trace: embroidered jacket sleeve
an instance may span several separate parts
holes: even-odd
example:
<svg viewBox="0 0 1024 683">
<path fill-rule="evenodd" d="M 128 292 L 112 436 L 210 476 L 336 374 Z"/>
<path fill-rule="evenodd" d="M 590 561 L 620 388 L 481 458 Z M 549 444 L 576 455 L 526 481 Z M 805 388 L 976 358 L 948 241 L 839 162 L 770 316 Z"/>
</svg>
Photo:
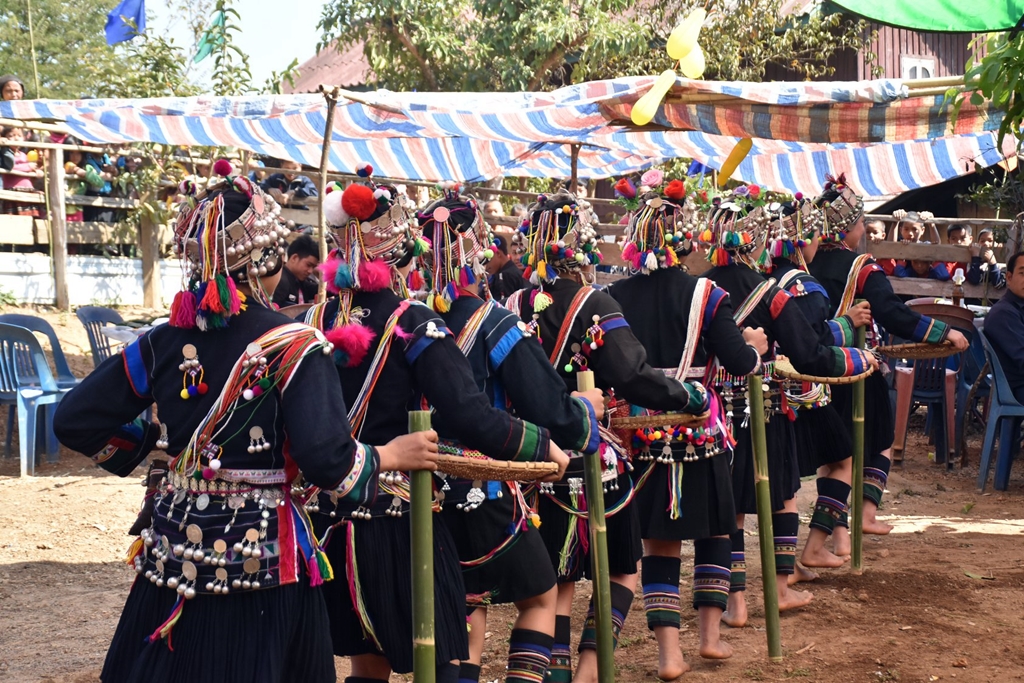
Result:
<svg viewBox="0 0 1024 683">
<path fill-rule="evenodd" d="M 865 371 L 868 366 L 865 353 L 859 349 L 822 345 L 816 331 L 798 306 L 791 304 L 794 298 L 786 291 L 773 287 L 761 302 L 759 308 L 767 306 L 771 321 L 772 335 L 782 351 L 791 361 L 796 370 L 806 374 L 837 377 L 855 375 Z"/>
<path fill-rule="evenodd" d="M 357 442 L 352 436 L 345 404 L 333 362 L 329 356 L 316 352 L 308 355 L 302 360 L 281 396 L 280 407 L 283 416 L 289 455 L 302 471 L 307 481 L 325 490 L 335 490 L 342 496 L 360 505 L 371 505 L 375 499 L 380 468 L 379 455 L 374 447 Z"/>
<path fill-rule="evenodd" d="M 456 436 L 462 444 L 496 459 L 523 461 L 542 461 L 547 459 L 550 440 L 548 431 L 532 423 L 515 418 L 505 411 L 494 407 L 477 385 L 468 362 L 441 318 L 423 304 L 413 304 L 402 316 L 399 323 L 407 337 L 404 342 L 406 360 L 412 369 L 417 386 L 436 412 L 438 419 L 443 421 L 448 431 Z"/>
<path fill-rule="evenodd" d="M 948 333 L 948 325 L 921 315 L 908 307 L 895 295 L 889 282 L 881 268 L 873 262 L 869 262 L 860 271 L 857 284 L 857 296 L 866 299 L 870 304 L 872 317 L 889 333 L 910 341 L 917 342 L 939 343 L 945 339 Z"/>
<path fill-rule="evenodd" d="M 833 323 L 842 324 L 828 319 L 829 315 L 829 303 L 827 293 L 817 281 L 806 277 L 798 277 L 796 282 L 787 288 L 789 293 L 793 298 L 790 305 L 796 305 L 814 330 L 820 343 L 827 346 L 844 346 L 847 344 L 835 343 L 836 337 Z"/>
<path fill-rule="evenodd" d="M 564 449 L 594 453 L 600 444 L 597 421 L 593 406 L 587 400 L 573 397 L 569 394 L 564 383 L 546 357 L 540 344 L 520 328 L 518 315 L 495 307 L 488 317 L 484 331 L 490 368 L 518 416 L 548 429 L 555 442 Z"/>
<path fill-rule="evenodd" d="M 634 336 L 614 299 L 604 292 L 595 292 L 579 315 L 585 328 L 594 325 L 593 316 L 597 314 L 603 345 L 589 351 L 588 364 L 602 383 L 613 388 L 618 396 L 635 405 L 654 410 L 701 413 L 707 408 L 706 393 L 690 382 L 680 383 L 648 365 L 645 348 Z M 572 354 L 567 351 L 558 362 L 562 363 Z"/>
<path fill-rule="evenodd" d="M 737 376 L 742 376 L 753 372 L 760 364 L 760 357 L 756 350 L 747 344 L 735 322 L 733 308 L 727 292 L 723 289 L 715 287 L 711 292 L 705 305 L 703 325 L 703 336 L 709 347 L 707 351 L 715 356 L 728 373 Z"/>
<path fill-rule="evenodd" d="M 97 465 L 119 476 L 128 476 L 154 447 L 159 436 L 159 427 L 138 416 L 153 404 L 150 380 L 153 353 L 148 334 L 125 347 L 123 352 L 107 359 L 64 397 L 57 407 L 54 422 L 54 432 L 60 442 L 70 449 L 90 456 Z"/>
</svg>

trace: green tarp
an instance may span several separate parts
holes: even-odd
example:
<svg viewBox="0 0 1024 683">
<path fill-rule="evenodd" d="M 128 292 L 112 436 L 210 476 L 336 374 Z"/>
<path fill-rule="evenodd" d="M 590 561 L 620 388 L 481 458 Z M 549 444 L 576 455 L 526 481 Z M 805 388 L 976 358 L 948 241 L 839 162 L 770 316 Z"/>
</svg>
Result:
<svg viewBox="0 0 1024 683">
<path fill-rule="evenodd" d="M 1010 30 L 1024 17 L 1024 0 L 829 0 L 829 4 L 837 6 L 843 11 L 862 16 L 868 19 L 893 26 L 924 31 L 949 32 L 984 32 Z"/>
</svg>

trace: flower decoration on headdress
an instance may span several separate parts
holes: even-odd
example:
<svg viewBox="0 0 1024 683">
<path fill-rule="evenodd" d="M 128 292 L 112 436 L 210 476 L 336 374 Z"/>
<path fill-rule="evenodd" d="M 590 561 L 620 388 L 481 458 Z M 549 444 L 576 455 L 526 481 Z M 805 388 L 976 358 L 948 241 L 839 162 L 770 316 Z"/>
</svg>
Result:
<svg viewBox="0 0 1024 683">
<path fill-rule="evenodd" d="M 283 225 L 279 219 L 280 208 L 276 201 L 244 176 L 230 176 L 233 166 L 222 158 L 213 167 L 223 177 L 211 180 L 205 191 L 199 191 L 194 181 L 184 181 L 178 189 L 186 198 L 180 205 L 175 224 L 174 249 L 183 262 L 183 289 L 175 296 L 170 313 L 170 324 L 177 327 L 206 329 L 225 327 L 230 318 L 243 308 L 244 297 L 236 290 L 236 283 L 248 284 L 256 298 L 265 305 L 270 305 L 270 293 L 264 292 L 259 277 L 276 273 L 283 264 L 286 244 L 285 238 L 294 224 Z M 228 221 L 228 215 L 238 215 L 234 220 Z"/>
<path fill-rule="evenodd" d="M 512 238 L 513 244 L 524 254 L 523 261 L 527 267 L 523 274 L 533 283 L 542 287 L 545 282 L 553 282 L 560 273 L 578 272 L 587 266 L 600 263 L 600 253 L 597 242 L 597 232 L 592 226 L 593 218 L 590 204 L 584 200 L 579 200 L 571 193 L 564 190 L 552 195 L 540 195 L 535 203 L 530 206 L 528 218 Z"/>
<path fill-rule="evenodd" d="M 653 177 L 649 170 L 640 181 L 650 189 L 639 198 L 638 207 L 630 213 L 621 255 L 632 271 L 647 274 L 659 268 L 667 268 L 680 265 L 682 257 L 691 252 L 698 223 L 698 212 L 694 198 L 687 195 L 685 184 L 679 180 L 671 180 L 663 190 L 659 187 L 664 178 L 659 170 Z"/>
<path fill-rule="evenodd" d="M 754 267 L 755 263 L 750 260 L 750 256 L 764 238 L 770 219 L 769 213 L 764 210 L 764 193 L 759 186 L 741 185 L 730 192 L 720 196 L 711 196 L 706 204 L 706 226 L 699 237 L 699 241 L 710 246 L 707 258 L 714 266 L 723 266 L 739 261 Z"/>
<path fill-rule="evenodd" d="M 848 185 L 844 174 L 840 174 L 837 178 L 827 174 L 823 194 L 813 202 L 822 212 L 821 240 L 824 244 L 839 244 L 843 242 L 850 226 L 854 225 L 864 213 L 864 201 Z"/>
<path fill-rule="evenodd" d="M 427 305 L 439 313 L 446 313 L 454 300 L 460 296 L 461 291 L 472 287 L 482 280 L 486 280 L 483 262 L 493 256 L 493 236 L 485 222 L 475 197 L 460 194 L 458 184 L 450 182 L 439 185 L 443 196 L 417 213 L 417 219 L 425 237 L 431 240 L 433 247 L 432 267 L 430 273 L 430 287 L 426 301 Z"/>
</svg>

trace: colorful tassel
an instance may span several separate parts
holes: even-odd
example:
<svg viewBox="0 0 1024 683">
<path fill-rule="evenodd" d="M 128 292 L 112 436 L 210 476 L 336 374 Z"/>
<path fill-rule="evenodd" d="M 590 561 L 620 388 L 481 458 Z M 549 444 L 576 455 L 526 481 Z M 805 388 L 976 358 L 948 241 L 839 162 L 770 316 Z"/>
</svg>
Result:
<svg viewBox="0 0 1024 683">
<path fill-rule="evenodd" d="M 174 327 L 186 329 L 191 329 L 195 327 L 196 323 L 197 303 L 195 294 L 188 291 L 182 291 L 175 295 L 171 308 L 169 324 Z"/>
<path fill-rule="evenodd" d="M 350 368 L 359 366 L 367 354 L 371 344 L 376 335 L 372 330 L 357 323 L 351 323 L 329 330 L 326 335 L 327 340 L 335 346 L 334 357 L 336 364 L 342 367 Z"/>
<path fill-rule="evenodd" d="M 346 522 L 347 528 L 346 558 L 347 576 L 351 601 L 361 625 L 365 636 L 375 644 L 378 649 L 383 650 L 376 635 L 362 596 L 355 546 L 355 525 L 351 522 Z"/>
<path fill-rule="evenodd" d="M 543 291 L 536 290 L 532 296 L 533 300 L 532 305 L 533 310 L 538 313 L 544 310 L 553 303 L 552 297 Z"/>
<path fill-rule="evenodd" d="M 168 638 L 168 649 L 173 651 L 173 647 L 170 639 L 171 631 L 180 618 L 185 598 L 179 595 L 167 620 L 157 627 L 151 635 L 146 638 L 149 643 L 153 643 L 162 638 Z"/>
<path fill-rule="evenodd" d="M 144 552 L 144 543 L 141 537 L 137 537 L 130 546 L 125 557 L 125 563 L 129 565 L 134 565 L 135 558 L 143 554 Z"/>
<path fill-rule="evenodd" d="M 362 291 L 371 292 L 381 291 L 389 287 L 391 280 L 391 269 L 386 262 L 379 260 L 361 262 L 358 269 L 358 281 L 359 287 Z"/>
</svg>

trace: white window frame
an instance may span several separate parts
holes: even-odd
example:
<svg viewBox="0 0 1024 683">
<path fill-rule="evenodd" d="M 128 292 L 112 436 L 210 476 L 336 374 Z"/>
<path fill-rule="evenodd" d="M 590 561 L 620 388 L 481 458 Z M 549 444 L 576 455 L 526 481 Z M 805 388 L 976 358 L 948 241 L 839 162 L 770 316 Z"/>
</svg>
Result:
<svg viewBox="0 0 1024 683">
<path fill-rule="evenodd" d="M 901 58 L 901 78 L 904 80 L 914 80 L 924 78 L 930 78 L 935 76 L 937 65 L 937 61 L 935 57 L 902 55 Z M 921 73 L 925 68 L 928 72 L 927 76 Z M 912 71 L 916 71 L 915 75 L 911 75 Z"/>
</svg>

